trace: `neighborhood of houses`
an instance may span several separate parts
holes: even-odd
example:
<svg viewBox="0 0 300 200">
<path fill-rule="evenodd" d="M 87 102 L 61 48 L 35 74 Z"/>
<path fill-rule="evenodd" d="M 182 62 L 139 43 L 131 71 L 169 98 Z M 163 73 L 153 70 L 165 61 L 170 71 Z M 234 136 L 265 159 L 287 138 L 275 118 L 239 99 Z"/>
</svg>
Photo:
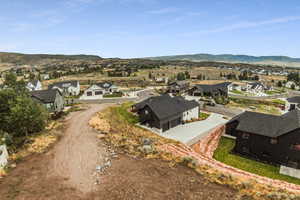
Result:
<svg viewBox="0 0 300 200">
<path fill-rule="evenodd" d="M 218 98 L 227 99 L 231 95 L 249 96 L 258 98 L 268 96 L 268 91 L 276 90 L 271 86 L 266 85 L 262 82 L 258 81 L 235 83 L 237 82 L 224 82 L 212 84 L 191 84 L 186 81 L 174 81 L 169 83 L 159 95 L 151 95 L 146 98 L 139 96 L 139 91 L 131 92 L 125 91 L 120 87 L 111 82 L 103 82 L 93 83 L 84 88 L 80 85 L 80 81 L 76 80 L 57 82 L 51 84 L 45 89 L 40 80 L 34 80 L 27 83 L 26 87 L 30 92 L 31 98 L 44 106 L 51 113 L 56 114 L 64 111 L 66 105 L 76 102 L 86 102 L 107 99 L 117 99 L 128 100 L 133 99 L 137 102 L 132 105 L 131 112 L 138 116 L 139 121 L 138 125 L 164 137 L 175 139 L 188 144 L 195 140 L 205 136 L 211 130 L 221 125 L 225 126 L 225 136 L 235 139 L 235 145 L 232 152 L 237 155 L 284 168 L 280 173 L 290 176 L 300 178 L 300 113 L 299 109 L 300 101 L 300 96 L 295 96 L 288 98 L 280 98 L 286 104 L 280 116 L 249 111 L 245 111 L 238 114 L 231 119 L 227 118 L 220 114 L 203 110 L 203 98 L 213 99 Z M 292 83 L 287 82 L 287 86 L 292 87 Z M 202 118 L 203 113 L 208 117 Z"/>
</svg>

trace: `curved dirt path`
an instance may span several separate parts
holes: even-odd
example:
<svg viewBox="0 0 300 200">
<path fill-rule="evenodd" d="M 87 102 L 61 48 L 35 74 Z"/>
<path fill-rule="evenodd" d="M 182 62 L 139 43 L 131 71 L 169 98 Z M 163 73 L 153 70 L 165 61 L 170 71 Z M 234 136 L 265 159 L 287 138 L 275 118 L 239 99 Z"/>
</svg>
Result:
<svg viewBox="0 0 300 200">
<path fill-rule="evenodd" d="M 96 174 L 96 167 L 103 164 L 106 153 L 105 148 L 96 137 L 96 132 L 88 124 L 90 118 L 98 112 L 109 106 L 108 104 L 88 105 L 86 110 L 72 113 L 67 120 L 67 128 L 63 137 L 56 146 L 54 150 L 53 169 L 54 175 L 63 177 L 70 185 L 84 193 L 94 191 L 96 188 L 96 184 L 97 179 Z"/>
</svg>

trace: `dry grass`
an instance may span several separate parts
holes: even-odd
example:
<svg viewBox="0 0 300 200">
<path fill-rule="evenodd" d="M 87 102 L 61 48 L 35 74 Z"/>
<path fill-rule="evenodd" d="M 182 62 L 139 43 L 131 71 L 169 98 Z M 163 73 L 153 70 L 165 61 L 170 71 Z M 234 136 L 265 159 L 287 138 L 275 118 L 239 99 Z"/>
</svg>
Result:
<svg viewBox="0 0 300 200">
<path fill-rule="evenodd" d="M 208 181 L 224 185 L 227 185 L 239 191 L 239 195 L 240 199 L 246 199 L 267 200 L 271 199 L 290 200 L 299 200 L 300 196 L 293 194 L 282 189 L 274 188 L 270 186 L 257 183 L 255 180 L 249 180 L 239 177 L 234 177 L 229 174 L 225 174 L 210 167 L 203 165 L 198 165 L 195 159 L 188 157 L 176 156 L 170 152 L 162 151 L 158 148 L 162 145 L 171 144 L 181 147 L 179 146 L 183 145 L 175 141 L 163 138 L 147 130 L 145 130 L 135 126 L 128 122 L 120 114 L 117 110 L 118 107 L 111 107 L 98 114 L 99 120 L 92 120 L 91 125 L 101 131 L 106 133 L 101 139 L 129 154 L 144 156 L 147 158 L 159 158 L 170 162 L 170 166 L 181 164 L 185 165 L 193 169 L 205 177 Z M 150 154 L 144 154 L 140 152 L 138 147 L 142 146 L 141 141 L 144 138 L 148 138 L 152 140 L 155 151 Z M 103 123 L 106 126 L 102 126 Z"/>
<path fill-rule="evenodd" d="M 51 147 L 59 138 L 63 129 L 63 124 L 59 122 L 55 121 L 51 121 L 44 131 L 36 135 L 31 136 L 29 139 L 30 143 L 26 144 L 25 146 L 18 150 L 18 152 L 12 154 L 9 156 L 9 160 L 17 162 L 25 157 L 26 157 L 34 153 L 43 153 L 47 151 L 49 147 Z"/>
</svg>

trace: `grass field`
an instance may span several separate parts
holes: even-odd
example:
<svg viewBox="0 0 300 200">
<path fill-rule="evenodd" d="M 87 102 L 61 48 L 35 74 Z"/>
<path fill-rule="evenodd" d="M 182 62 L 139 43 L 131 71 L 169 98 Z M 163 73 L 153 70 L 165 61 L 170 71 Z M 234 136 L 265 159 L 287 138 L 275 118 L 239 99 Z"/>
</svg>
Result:
<svg viewBox="0 0 300 200">
<path fill-rule="evenodd" d="M 132 113 L 127 111 L 131 108 L 131 106 L 134 104 L 131 102 L 127 102 L 129 103 L 125 103 L 120 106 L 114 108 L 118 116 L 119 116 L 126 121 L 131 124 L 135 124 L 139 122 L 138 116 L 137 116 Z"/>
<path fill-rule="evenodd" d="M 288 182 L 293 183 L 300 185 L 300 179 L 295 178 L 279 174 L 279 167 L 259 162 L 249 159 L 230 153 L 233 148 L 234 148 L 235 142 L 233 139 L 222 137 L 220 141 L 219 145 L 214 154 L 214 158 L 217 160 L 226 164 L 242 170 L 250 172 L 258 175 L 267 177 L 275 179 L 283 180 Z"/>
<path fill-rule="evenodd" d="M 275 101 L 271 101 L 255 100 L 247 99 L 235 98 L 231 97 L 230 99 L 230 103 L 225 106 L 227 107 L 240 108 L 245 109 L 249 111 L 261 112 L 262 113 L 277 115 L 280 115 L 281 113 L 278 107 L 282 105 L 283 102 L 279 101 L 281 100 Z"/>
</svg>

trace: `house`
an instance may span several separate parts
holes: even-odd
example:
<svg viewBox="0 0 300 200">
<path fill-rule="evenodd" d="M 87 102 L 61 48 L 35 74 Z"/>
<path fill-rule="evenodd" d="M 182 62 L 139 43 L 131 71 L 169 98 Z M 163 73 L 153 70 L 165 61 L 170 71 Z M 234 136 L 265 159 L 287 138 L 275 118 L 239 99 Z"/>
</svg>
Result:
<svg viewBox="0 0 300 200">
<path fill-rule="evenodd" d="M 251 83 L 247 83 L 247 91 L 249 92 L 256 93 L 260 93 L 264 92 L 266 88 L 264 84 L 260 82 L 249 82 Z"/>
<path fill-rule="evenodd" d="M 164 132 L 172 128 L 184 123 L 186 121 L 199 118 L 199 104 L 195 101 L 190 101 L 186 100 L 182 97 L 178 96 L 172 97 L 167 94 L 155 97 L 151 97 L 133 106 L 133 110 L 137 112 L 141 124 L 146 125 L 160 132 Z"/>
<path fill-rule="evenodd" d="M 42 90 L 42 85 L 40 81 L 38 80 L 34 80 L 32 81 L 27 83 L 26 88 L 30 91 Z"/>
<path fill-rule="evenodd" d="M 48 74 L 42 74 L 40 75 L 42 80 L 49 80 L 50 79 L 50 75 Z"/>
<path fill-rule="evenodd" d="M 30 94 L 32 99 L 45 106 L 46 109 L 51 113 L 58 113 L 64 110 L 64 99 L 62 93 L 57 89 L 51 89 L 49 90 L 45 90 L 31 91 Z"/>
<path fill-rule="evenodd" d="M 163 83 L 167 84 L 168 82 L 168 77 L 154 77 L 154 81 L 157 83 Z"/>
<path fill-rule="evenodd" d="M 280 116 L 271 115 L 246 111 L 230 120 L 226 125 L 226 134 L 228 134 L 236 137 L 236 143 L 233 152 L 247 157 L 272 164 L 285 166 L 293 168 L 300 169 L 300 112 L 297 108 Z"/>
<path fill-rule="evenodd" d="M 194 86 L 189 92 L 190 95 L 195 96 L 209 96 L 213 97 L 218 96 L 222 96 L 227 97 L 228 95 L 228 87 L 229 87 L 231 83 L 229 82 L 223 82 L 225 83 L 213 84 L 215 85 L 199 84 Z"/>
<path fill-rule="evenodd" d="M 293 81 L 288 81 L 287 83 L 286 81 L 285 87 L 288 88 L 292 89 L 299 90 L 299 86 Z"/>
<path fill-rule="evenodd" d="M 108 94 L 112 94 L 119 91 L 118 87 L 113 84 L 109 82 L 101 82 L 103 83 L 98 83 L 94 84 L 84 91 L 83 95 L 79 98 L 84 100 L 93 99 L 102 99 L 104 95 Z"/>
<path fill-rule="evenodd" d="M 168 87 L 168 91 L 171 93 L 179 93 L 186 92 L 189 88 L 189 82 L 185 81 L 177 81 L 170 83 Z"/>
<path fill-rule="evenodd" d="M 290 111 L 295 109 L 298 108 L 299 108 L 300 100 L 300 96 L 293 96 L 295 97 L 287 98 L 286 101 L 286 111 Z"/>
<path fill-rule="evenodd" d="M 76 96 L 80 94 L 80 85 L 79 81 L 75 80 L 69 80 L 71 81 L 67 81 L 54 83 L 48 86 L 49 91 L 50 90 L 53 89 L 57 89 L 65 96 Z"/>
</svg>

